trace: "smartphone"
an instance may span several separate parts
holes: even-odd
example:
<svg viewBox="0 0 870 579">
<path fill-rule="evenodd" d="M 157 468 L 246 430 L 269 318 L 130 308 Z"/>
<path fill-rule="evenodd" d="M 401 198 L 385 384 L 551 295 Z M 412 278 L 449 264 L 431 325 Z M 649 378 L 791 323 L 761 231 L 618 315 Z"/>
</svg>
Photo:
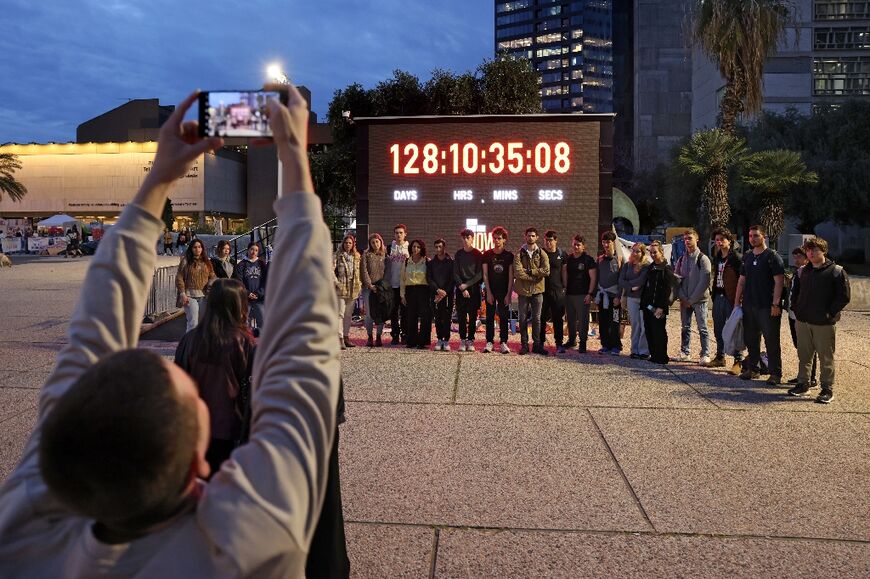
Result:
<svg viewBox="0 0 870 579">
<path fill-rule="evenodd" d="M 286 106 L 289 93 L 282 91 L 249 90 L 251 91 L 218 91 L 200 92 L 199 97 L 199 134 L 203 137 L 213 137 L 270 138 L 272 134 L 266 113 L 266 104 L 269 98 L 276 98 Z"/>
</svg>

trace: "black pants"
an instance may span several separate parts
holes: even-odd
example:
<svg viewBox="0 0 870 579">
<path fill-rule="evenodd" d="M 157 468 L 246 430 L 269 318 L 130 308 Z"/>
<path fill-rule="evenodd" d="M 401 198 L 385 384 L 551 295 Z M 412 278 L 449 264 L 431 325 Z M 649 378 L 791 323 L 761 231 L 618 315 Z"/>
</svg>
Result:
<svg viewBox="0 0 870 579">
<path fill-rule="evenodd" d="M 506 302 L 507 296 L 503 295 L 493 295 L 493 305 L 487 302 L 486 313 L 486 340 L 489 344 L 494 341 L 495 331 L 495 316 L 498 312 L 499 320 L 499 330 L 501 343 L 507 343 L 509 331 L 509 308 Z"/>
<path fill-rule="evenodd" d="M 543 300 L 541 318 L 540 344 L 543 345 L 546 341 L 546 325 L 548 321 L 552 322 L 554 341 L 556 346 L 561 346 L 564 341 L 564 330 L 563 325 L 565 309 L 565 297 L 561 290 L 546 290 L 543 295 Z"/>
<path fill-rule="evenodd" d="M 744 314 L 743 320 L 744 338 L 748 351 L 747 368 L 753 369 L 760 366 L 761 339 L 763 335 L 768 358 L 768 366 L 771 377 L 782 378 L 782 367 L 780 338 L 781 316 L 775 317 L 770 315 L 771 310 L 770 306 L 764 307 L 744 306 L 743 310 Z"/>
<path fill-rule="evenodd" d="M 407 329 L 408 319 L 406 306 L 401 303 L 400 288 L 393 288 L 393 305 L 390 313 L 391 327 L 391 333 L 393 340 L 397 340 L 401 337 L 407 337 Z"/>
<path fill-rule="evenodd" d="M 471 297 L 467 298 L 463 297 L 462 291 L 457 288 L 456 306 L 458 319 L 458 326 L 459 336 L 461 340 L 469 340 L 473 339 L 475 334 L 477 317 L 480 306 L 480 285 L 475 285 L 466 289 Z"/>
<path fill-rule="evenodd" d="M 431 339 L 431 333 L 432 315 L 430 303 L 430 289 L 428 285 L 414 285 L 406 287 L 407 316 L 406 337 L 406 343 L 410 346 L 429 346 Z"/>
<path fill-rule="evenodd" d="M 622 349 L 621 339 L 619 333 L 620 329 L 619 314 L 619 307 L 615 307 L 611 301 L 608 308 L 599 307 L 599 337 L 603 348 L 610 349 Z M 614 315 L 618 316 L 614 321 Z"/>
<path fill-rule="evenodd" d="M 452 315 L 454 302 L 453 295 L 449 294 L 436 303 L 433 303 L 435 323 L 436 338 L 440 340 L 450 341 Z"/>
<path fill-rule="evenodd" d="M 644 328 L 650 354 L 650 360 L 657 363 L 663 364 L 667 364 L 669 359 L 667 351 L 668 339 L 666 328 L 667 315 L 664 315 L 660 318 L 656 318 L 650 310 L 643 309 Z"/>
<path fill-rule="evenodd" d="M 797 340 L 796 325 L 795 320 L 789 317 L 788 321 L 789 321 L 790 332 L 792 340 L 793 345 L 797 350 Z M 814 353 L 812 363 L 812 368 L 810 378 L 811 381 L 815 382 L 818 375 L 817 371 L 818 363 L 818 353 Z"/>
</svg>

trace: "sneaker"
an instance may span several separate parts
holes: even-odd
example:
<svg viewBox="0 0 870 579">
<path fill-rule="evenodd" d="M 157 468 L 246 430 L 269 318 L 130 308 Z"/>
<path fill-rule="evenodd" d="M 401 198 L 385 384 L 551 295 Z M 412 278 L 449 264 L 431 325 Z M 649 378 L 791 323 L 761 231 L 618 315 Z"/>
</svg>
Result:
<svg viewBox="0 0 870 579">
<path fill-rule="evenodd" d="M 558 346 L 557 351 L 558 354 L 562 354 L 566 353 L 566 346 Z"/>
<path fill-rule="evenodd" d="M 548 356 L 549 352 L 541 345 L 537 345 L 532 348 L 532 352 L 543 356 Z"/>
<path fill-rule="evenodd" d="M 620 356 L 621 354 L 621 350 L 616 348 L 612 348 L 614 349 L 609 350 L 609 354 L 613 356 Z"/>
<path fill-rule="evenodd" d="M 776 386 L 780 385 L 781 381 L 781 377 L 773 375 L 770 375 L 767 380 L 765 384 L 772 386 Z"/>
<path fill-rule="evenodd" d="M 712 359 L 708 366 L 709 367 L 725 367 L 725 364 L 726 365 L 724 356 L 717 356 L 713 359 Z"/>
<path fill-rule="evenodd" d="M 462 352 L 466 351 L 466 343 L 464 340 L 460 340 L 459 343 L 458 351 Z"/>
<path fill-rule="evenodd" d="M 690 360 L 690 357 L 688 353 L 682 353 L 682 352 L 677 356 L 671 357 L 671 361 L 680 362 L 686 362 Z"/>
<path fill-rule="evenodd" d="M 827 404 L 833 400 L 834 396 L 832 390 L 829 388 L 822 388 L 821 392 L 818 396 L 815 401 L 818 403 Z"/>
<path fill-rule="evenodd" d="M 702 356 L 699 361 L 699 365 L 703 367 L 709 367 L 712 365 L 711 358 L 708 356 Z"/>
<path fill-rule="evenodd" d="M 494 346 L 493 342 L 487 342 L 483 351 L 485 353 L 491 353 L 493 350 Z"/>
<path fill-rule="evenodd" d="M 503 342 L 502 342 L 500 346 L 500 352 L 503 354 L 509 354 L 510 350 L 507 344 Z"/>
<path fill-rule="evenodd" d="M 802 397 L 806 396 L 810 388 L 807 384 L 801 384 L 799 383 L 787 391 L 788 395 L 796 397 Z"/>
<path fill-rule="evenodd" d="M 444 340 L 443 343 L 442 347 L 442 351 L 452 351 L 452 348 L 448 340 Z"/>
<path fill-rule="evenodd" d="M 642 356 L 638 354 L 634 353 L 631 353 L 629 357 L 632 359 L 642 359 Z"/>
<path fill-rule="evenodd" d="M 609 349 L 603 347 L 598 350 L 599 355 L 600 354 L 607 354 L 609 351 Z"/>
<path fill-rule="evenodd" d="M 524 355 L 529 353 L 529 349 L 527 344 L 522 344 L 519 351 L 519 355 Z"/>
<path fill-rule="evenodd" d="M 793 385 L 798 384 L 799 382 L 798 377 L 796 377 L 791 379 L 786 383 Z"/>
<path fill-rule="evenodd" d="M 592 328 L 588 333 L 588 337 L 594 337 L 598 334 L 597 333 L 596 329 Z"/>
<path fill-rule="evenodd" d="M 760 377 L 760 373 L 758 371 L 746 369 L 739 375 L 740 379 L 745 380 L 751 380 Z"/>
<path fill-rule="evenodd" d="M 475 352 L 476 350 L 475 351 L 474 341 L 470 339 L 466 341 L 466 351 L 471 352 Z"/>
<path fill-rule="evenodd" d="M 729 373 L 736 376 L 740 375 L 743 370 L 742 363 L 741 361 L 735 361 L 731 368 L 730 367 Z"/>
</svg>

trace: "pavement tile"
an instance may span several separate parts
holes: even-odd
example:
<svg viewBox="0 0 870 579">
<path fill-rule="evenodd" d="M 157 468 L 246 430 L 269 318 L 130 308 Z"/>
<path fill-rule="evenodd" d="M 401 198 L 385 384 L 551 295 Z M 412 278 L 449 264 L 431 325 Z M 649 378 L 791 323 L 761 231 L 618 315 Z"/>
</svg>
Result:
<svg viewBox="0 0 870 579">
<path fill-rule="evenodd" d="M 0 423 L 0 484 L 2 484 L 11 473 L 19 461 L 25 445 L 36 422 L 37 412 L 35 408 L 25 411 L 14 417 Z"/>
<path fill-rule="evenodd" d="M 660 535 L 648 534 L 574 533 L 518 531 L 493 531 L 451 528 L 440 531 L 435 577 L 602 577 L 760 577 L 813 578 L 820 577 L 857 578 L 870 576 L 870 544 L 828 541 Z"/>
<path fill-rule="evenodd" d="M 684 407 L 705 408 L 713 406 L 688 385 L 677 379 L 667 370 L 647 362 L 621 358 L 617 362 L 611 357 L 594 355 L 555 359 L 550 358 L 489 355 L 484 356 L 464 356 L 456 399 L 456 403 L 568 406 Z"/>
<path fill-rule="evenodd" d="M 342 375 L 344 382 L 345 396 L 348 401 L 408 402 L 450 403 L 453 393 L 459 361 L 459 356 L 447 353 L 397 349 L 373 349 L 358 347 L 342 352 Z"/>
<path fill-rule="evenodd" d="M 0 360 L 2 364 L 1 370 L 7 372 L 25 372 L 37 370 L 51 369 L 54 365 L 58 354 L 64 344 L 57 343 L 32 343 L 0 342 Z"/>
<path fill-rule="evenodd" d="M 39 391 L 30 389 L 16 388 L 0 387 L 0 422 L 19 415 L 37 406 L 39 398 Z"/>
<path fill-rule="evenodd" d="M 650 530 L 585 410 L 566 408 L 495 408 L 456 406 L 358 403 L 348 403 L 348 422 L 342 426 L 341 468 L 343 501 L 347 519 L 364 521 L 432 525 L 481 526 L 558 529 Z"/>
<path fill-rule="evenodd" d="M 40 369 L 33 370 L 11 371 L 0 371 L 0 389 L 19 389 L 40 390 L 43 386 L 54 366 L 48 366 Z"/>
<path fill-rule="evenodd" d="M 351 564 L 351 577 L 379 579 L 388 577 L 417 578 L 429 577 L 435 533 L 433 528 L 403 525 L 403 526 L 346 522 L 345 529 L 349 557 Z"/>
<path fill-rule="evenodd" d="M 694 410 L 653 411 L 642 409 L 594 409 L 590 410 L 657 531 L 676 532 L 870 540 L 870 430 L 863 415 L 841 414 L 700 411 Z"/>
</svg>

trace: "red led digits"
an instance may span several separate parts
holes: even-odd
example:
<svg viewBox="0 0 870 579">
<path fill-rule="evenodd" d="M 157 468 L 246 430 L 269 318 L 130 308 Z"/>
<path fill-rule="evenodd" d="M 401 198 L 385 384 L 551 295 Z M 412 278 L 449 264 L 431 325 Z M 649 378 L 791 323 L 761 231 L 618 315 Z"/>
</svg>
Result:
<svg viewBox="0 0 870 579">
<path fill-rule="evenodd" d="M 499 175 L 506 170 L 513 174 L 565 174 L 571 170 L 571 148 L 567 142 L 561 141 L 556 143 L 540 142 L 529 144 L 521 142 L 494 142 L 485 146 L 472 142 L 448 144 L 445 148 L 433 143 L 427 143 L 421 146 L 415 143 L 393 143 L 389 149 L 392 173 L 396 175 L 417 175 L 421 174 L 464 175 L 490 174 Z"/>
</svg>

